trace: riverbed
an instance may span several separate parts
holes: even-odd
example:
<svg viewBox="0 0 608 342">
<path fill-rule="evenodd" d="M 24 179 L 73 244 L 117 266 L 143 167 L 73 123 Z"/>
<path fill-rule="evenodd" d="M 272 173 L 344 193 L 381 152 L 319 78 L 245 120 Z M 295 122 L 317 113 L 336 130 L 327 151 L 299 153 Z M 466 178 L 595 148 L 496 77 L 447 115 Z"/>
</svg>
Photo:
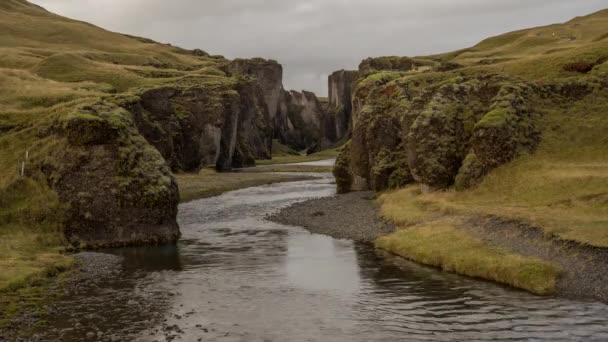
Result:
<svg viewBox="0 0 608 342">
<path fill-rule="evenodd" d="M 370 246 L 313 234 L 301 228 L 269 222 L 264 217 L 297 202 L 335 195 L 335 185 L 329 173 L 318 179 L 249 188 L 180 205 L 178 218 L 183 237 L 177 246 L 134 248 L 105 251 L 121 258 L 120 266 L 77 286 L 67 287 L 63 296 L 52 307 L 47 327 L 38 332 L 41 341 L 295 341 L 575 341 L 608 340 L 608 306 L 598 303 L 539 297 L 490 283 L 466 278 L 419 266 L 376 251 Z"/>
</svg>

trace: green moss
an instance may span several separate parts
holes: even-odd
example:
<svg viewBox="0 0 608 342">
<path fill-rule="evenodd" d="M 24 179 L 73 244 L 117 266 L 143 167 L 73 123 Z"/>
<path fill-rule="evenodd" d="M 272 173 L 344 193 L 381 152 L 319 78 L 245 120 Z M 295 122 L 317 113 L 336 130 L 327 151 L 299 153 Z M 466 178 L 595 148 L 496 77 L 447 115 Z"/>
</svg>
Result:
<svg viewBox="0 0 608 342">
<path fill-rule="evenodd" d="M 371 171 L 372 183 L 375 190 L 396 189 L 402 187 L 413 182 L 414 180 L 409 170 L 407 158 L 407 154 L 404 147 L 400 146 L 392 151 L 382 147 L 379 153 L 375 156 L 373 165 Z"/>
<path fill-rule="evenodd" d="M 498 108 L 489 112 L 476 124 L 475 128 L 479 129 L 486 127 L 496 127 L 506 125 L 513 114 L 513 112 L 507 108 Z"/>
<path fill-rule="evenodd" d="M 333 174 L 336 180 L 338 193 L 346 193 L 351 190 L 352 182 L 352 173 L 350 168 L 351 148 L 351 143 L 349 140 L 344 146 L 338 156 L 335 163 L 333 170 Z"/>
<path fill-rule="evenodd" d="M 455 189 L 459 191 L 463 191 L 471 188 L 477 185 L 488 172 L 488 168 L 478 159 L 474 152 L 472 152 L 467 155 L 456 177 L 455 184 Z"/>
</svg>

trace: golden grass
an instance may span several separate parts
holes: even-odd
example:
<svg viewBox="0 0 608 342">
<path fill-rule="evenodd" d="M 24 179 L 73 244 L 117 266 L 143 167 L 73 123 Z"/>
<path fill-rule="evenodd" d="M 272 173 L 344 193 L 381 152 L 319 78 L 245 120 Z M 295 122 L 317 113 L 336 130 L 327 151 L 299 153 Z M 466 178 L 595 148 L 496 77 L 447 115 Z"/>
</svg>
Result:
<svg viewBox="0 0 608 342">
<path fill-rule="evenodd" d="M 333 166 L 325 166 L 303 165 L 293 165 L 289 164 L 287 165 L 268 165 L 252 168 L 245 169 L 241 172 L 256 173 L 282 172 L 289 173 L 299 173 L 303 172 L 322 173 L 329 173 L 333 171 Z"/>
<path fill-rule="evenodd" d="M 461 215 L 492 215 L 523 220 L 541 226 L 548 235 L 593 246 L 608 247 L 608 133 L 608 91 L 600 90 L 579 101 L 562 104 L 541 101 L 533 104 L 542 114 L 539 124 L 543 132 L 542 142 L 534 154 L 523 156 L 491 172 L 477 188 L 461 192 L 452 190 L 429 194 L 421 194 L 414 186 L 384 195 L 380 198 L 383 214 L 401 224 L 414 224 L 431 217 Z"/>
<path fill-rule="evenodd" d="M 0 292 L 17 289 L 30 285 L 55 274 L 72 266 L 73 259 L 61 253 L 66 245 L 60 228 L 62 207 L 56 195 L 44 183 L 26 178 L 21 178 L 14 181 L 9 188 L 0 189 L 0 252 Z"/>
<path fill-rule="evenodd" d="M 558 77 L 574 76 L 574 73 L 563 70 L 563 65 L 574 62 L 587 62 L 594 63 L 605 57 L 608 46 L 608 39 L 604 38 L 608 30 L 608 9 L 586 16 L 576 18 L 566 23 L 528 29 L 508 33 L 490 38 L 483 41 L 471 48 L 454 53 L 434 56 L 435 59 L 449 60 L 474 69 L 486 69 L 494 71 L 503 72 L 535 80 L 549 80 Z M 605 72 L 597 68 L 592 73 L 599 76 L 605 76 Z"/>
<path fill-rule="evenodd" d="M 498 282 L 529 291 L 536 294 L 544 295 L 553 293 L 560 271 L 557 267 L 538 259 L 525 257 L 512 253 L 507 250 L 490 245 L 457 228 L 453 222 L 445 221 L 424 224 L 401 230 L 388 236 L 379 238 L 376 242 L 377 247 L 408 259 L 427 265 L 438 267 L 445 271 Z"/>
<path fill-rule="evenodd" d="M 310 176 L 264 173 L 232 172 L 220 173 L 210 169 L 204 169 L 198 174 L 180 174 L 176 175 L 182 202 L 186 202 L 202 198 L 206 198 L 220 195 L 225 192 L 251 187 L 277 183 L 294 181 L 310 179 Z"/>
<path fill-rule="evenodd" d="M 14 290 L 34 284 L 70 268 L 74 265 L 74 260 L 70 257 L 60 253 L 63 245 L 59 234 L 35 231 L 24 227 L 2 225 L 0 229 L 0 292 Z"/>
<path fill-rule="evenodd" d="M 309 155 L 304 155 L 282 154 L 273 154 L 272 160 L 260 160 L 256 161 L 256 165 L 268 165 L 285 164 L 289 164 L 318 161 L 336 158 L 340 151 L 341 151 L 341 147 L 325 150 Z"/>
</svg>

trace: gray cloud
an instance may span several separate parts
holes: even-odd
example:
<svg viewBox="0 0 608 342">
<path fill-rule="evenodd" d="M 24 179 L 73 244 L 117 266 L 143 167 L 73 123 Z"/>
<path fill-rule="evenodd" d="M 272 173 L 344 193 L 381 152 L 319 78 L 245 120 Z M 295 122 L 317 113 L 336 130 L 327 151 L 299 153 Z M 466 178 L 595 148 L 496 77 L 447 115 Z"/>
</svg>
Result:
<svg viewBox="0 0 608 342">
<path fill-rule="evenodd" d="M 565 21 L 579 15 L 584 15 L 606 7 L 605 0 L 395 0 L 126 0 L 32 0 L 53 12 L 92 23 L 114 31 L 138 35 L 188 48 L 200 48 L 215 54 L 222 54 L 230 58 L 260 56 L 279 60 L 285 68 L 285 84 L 287 88 L 313 90 L 322 95 L 326 94 L 326 76 L 334 70 L 356 68 L 361 60 L 370 56 L 393 55 L 422 55 L 449 51 L 470 46 L 487 37 L 517 29 Z"/>
</svg>

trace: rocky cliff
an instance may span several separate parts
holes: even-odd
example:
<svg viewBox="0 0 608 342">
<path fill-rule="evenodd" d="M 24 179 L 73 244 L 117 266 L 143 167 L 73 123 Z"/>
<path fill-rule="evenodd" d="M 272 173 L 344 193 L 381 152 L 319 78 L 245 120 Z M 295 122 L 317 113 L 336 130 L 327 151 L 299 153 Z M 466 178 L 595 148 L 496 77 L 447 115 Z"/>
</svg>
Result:
<svg viewBox="0 0 608 342">
<path fill-rule="evenodd" d="M 504 72 L 480 63 L 464 67 L 460 61 L 449 60 L 453 55 L 434 56 L 426 58 L 386 57 L 365 60 L 361 64 L 352 99 L 352 140 L 338 159 L 335 172 L 340 192 L 356 191 L 372 189 L 378 191 L 418 182 L 425 192 L 455 187 L 461 191 L 476 186 L 491 171 L 523 155 L 534 153 L 541 140 L 544 122 L 541 113 L 560 103 L 577 101 L 606 86 L 606 80 L 590 74 L 582 76 L 569 70 L 566 60 L 555 67 L 565 76 L 538 81 L 525 75 Z M 606 62 L 598 59 L 597 66 Z"/>
<path fill-rule="evenodd" d="M 328 81 L 329 99 L 328 110 L 334 118 L 335 124 L 335 141 L 341 140 L 347 136 L 350 126 L 352 111 L 352 95 L 355 84 L 359 76 L 359 71 L 353 71 L 341 70 L 333 73 L 328 77 Z"/>
<path fill-rule="evenodd" d="M 261 90 L 253 80 L 234 78 L 204 78 L 198 77 L 173 85 L 143 90 L 136 95 L 118 98 L 119 104 L 133 113 L 135 122 L 141 133 L 153 146 L 157 148 L 174 171 L 193 172 L 209 166 L 214 166 L 221 171 L 236 167 L 255 166 L 255 159 L 267 159 L 271 158 L 272 128 L 270 119 Z"/>
<path fill-rule="evenodd" d="M 49 123 L 48 129 L 44 129 L 38 137 L 44 141 L 55 141 L 54 146 L 48 149 L 44 157 L 33 157 L 28 168 L 28 176 L 37 179 L 43 178 L 45 183 L 58 194 L 63 206 L 61 211 L 65 237 L 71 244 L 81 247 L 98 247 L 172 243 L 177 241 L 180 235 L 176 220 L 179 192 L 173 175 L 159 152 L 148 144 L 139 133 L 130 114 L 112 103 L 96 102 L 78 107 L 66 117 L 62 117 Z"/>
<path fill-rule="evenodd" d="M 283 70 L 281 65 L 275 61 L 258 58 L 238 59 L 231 62 L 223 68 L 228 75 L 249 75 L 261 89 L 270 118 L 273 131 L 272 135 L 282 143 L 294 149 L 315 151 L 319 149 L 333 145 L 338 140 L 338 131 L 342 134 L 342 128 L 337 128 L 344 126 L 342 115 L 338 117 L 339 125 L 336 121 L 335 115 L 323 106 L 315 94 L 307 91 L 298 92 L 285 90 L 282 83 Z"/>
<path fill-rule="evenodd" d="M 88 24 L 57 16 L 23 0 L 12 0 L 1 5 L 0 26 L 12 28 L 0 37 L 0 45 L 10 50 L 0 61 L 0 175 L 0 203 L 14 203 L 14 210 L 0 214 L 0 226 L 20 227 L 24 230 L 40 227 L 57 227 L 69 243 L 83 247 L 118 246 L 175 242 L 180 235 L 176 219 L 179 194 L 172 172 L 195 171 L 212 165 L 221 170 L 254 165 L 256 159 L 270 159 L 274 129 L 273 124 L 282 92 L 280 64 L 273 62 L 227 60 L 220 56 L 211 56 L 201 50 L 187 50 L 142 38 L 113 33 Z M 37 46 L 36 53 L 29 53 L 29 43 Z M 32 30 L 26 23 L 37 22 L 37 30 Z"/>
</svg>

